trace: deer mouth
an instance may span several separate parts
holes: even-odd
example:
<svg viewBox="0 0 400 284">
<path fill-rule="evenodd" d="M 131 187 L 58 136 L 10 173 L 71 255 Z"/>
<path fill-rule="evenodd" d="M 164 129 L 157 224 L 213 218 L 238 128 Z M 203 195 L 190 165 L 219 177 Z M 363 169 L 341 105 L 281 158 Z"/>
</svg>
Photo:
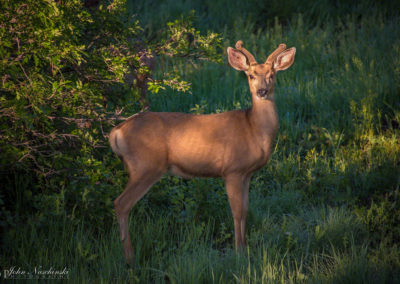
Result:
<svg viewBox="0 0 400 284">
<path fill-rule="evenodd" d="M 264 89 L 261 89 L 257 90 L 257 96 L 261 98 L 266 99 L 268 98 L 268 89 L 262 88 Z"/>
</svg>

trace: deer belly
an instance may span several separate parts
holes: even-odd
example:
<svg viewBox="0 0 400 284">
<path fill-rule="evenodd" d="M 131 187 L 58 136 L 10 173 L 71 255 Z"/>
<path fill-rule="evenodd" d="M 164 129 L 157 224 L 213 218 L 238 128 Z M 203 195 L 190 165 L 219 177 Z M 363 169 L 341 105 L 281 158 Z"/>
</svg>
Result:
<svg viewBox="0 0 400 284">
<path fill-rule="evenodd" d="M 219 169 L 214 171 L 209 168 L 200 166 L 201 167 L 193 167 L 193 165 L 189 166 L 189 167 L 178 165 L 170 165 L 168 169 L 168 173 L 177 176 L 187 179 L 193 178 L 196 177 L 216 177 L 221 176 Z"/>
<path fill-rule="evenodd" d="M 180 176 L 184 178 L 201 177 L 215 177 L 221 175 L 222 164 L 223 160 L 220 152 L 211 149 L 207 147 L 191 147 L 186 148 L 180 148 L 179 151 L 169 151 L 168 162 L 169 165 L 168 170 L 171 174 Z"/>
</svg>

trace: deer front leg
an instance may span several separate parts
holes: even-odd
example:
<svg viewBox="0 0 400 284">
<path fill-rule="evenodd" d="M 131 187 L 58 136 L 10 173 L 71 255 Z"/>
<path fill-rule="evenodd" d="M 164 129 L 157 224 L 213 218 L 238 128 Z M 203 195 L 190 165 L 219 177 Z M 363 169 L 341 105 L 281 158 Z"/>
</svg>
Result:
<svg viewBox="0 0 400 284">
<path fill-rule="evenodd" d="M 245 235 L 247 214 L 248 210 L 249 179 L 250 178 L 245 176 L 244 175 L 234 175 L 230 175 L 225 178 L 226 183 L 226 187 L 227 193 L 231 208 L 234 222 L 235 238 L 235 248 L 238 249 L 244 248 L 246 245 L 246 237 Z"/>
<path fill-rule="evenodd" d="M 251 176 L 247 176 L 249 177 L 244 178 L 243 185 L 243 190 L 242 194 L 243 194 L 242 204 L 243 208 L 243 212 L 241 220 L 241 232 L 242 236 L 243 246 L 244 248 L 246 245 L 246 224 L 248 212 L 249 202 L 249 188 Z"/>
</svg>

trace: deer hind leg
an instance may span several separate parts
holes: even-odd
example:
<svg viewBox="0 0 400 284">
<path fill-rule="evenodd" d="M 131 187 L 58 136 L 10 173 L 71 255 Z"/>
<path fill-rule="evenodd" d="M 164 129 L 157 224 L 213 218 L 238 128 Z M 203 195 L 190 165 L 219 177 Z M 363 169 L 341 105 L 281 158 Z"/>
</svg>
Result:
<svg viewBox="0 0 400 284">
<path fill-rule="evenodd" d="M 114 202 L 114 206 L 117 219 L 119 227 L 121 240 L 125 257 L 128 264 L 132 265 L 134 260 L 134 256 L 129 233 L 128 225 L 128 221 L 129 213 L 134 205 L 142 198 L 152 185 L 156 182 L 161 178 L 162 174 L 159 170 L 155 171 L 147 170 L 140 173 L 136 172 L 130 173 L 130 177 L 125 189 L 122 193 Z"/>
<path fill-rule="evenodd" d="M 236 249 L 240 249 L 246 247 L 246 239 L 245 234 L 247 213 L 248 209 L 248 202 L 249 178 L 238 175 L 232 175 L 226 177 L 226 187 L 227 193 L 231 208 L 234 221 L 235 239 L 235 245 Z"/>
</svg>

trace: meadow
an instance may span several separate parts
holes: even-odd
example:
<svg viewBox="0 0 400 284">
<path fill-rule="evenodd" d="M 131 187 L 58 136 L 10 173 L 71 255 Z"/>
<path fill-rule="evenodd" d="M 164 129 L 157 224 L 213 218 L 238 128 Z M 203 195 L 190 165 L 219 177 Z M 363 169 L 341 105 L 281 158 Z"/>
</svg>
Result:
<svg viewBox="0 0 400 284">
<path fill-rule="evenodd" d="M 275 94 L 280 123 L 274 151 L 267 165 L 254 175 L 251 182 L 247 236 L 248 246 L 245 252 L 235 253 L 233 222 L 222 179 L 199 179 L 185 180 L 171 176 L 164 176 L 133 209 L 130 216 L 130 233 L 136 256 L 136 266 L 127 269 L 123 257 L 116 220 L 111 217 L 97 224 L 84 216 L 74 217 L 73 209 L 49 216 L 38 213 L 24 218 L 15 226 L 8 227 L 3 239 L 1 267 L 17 266 L 31 272 L 38 264 L 44 268 L 68 269 L 68 281 L 74 283 L 371 283 L 400 283 L 400 18 L 395 5 L 368 1 L 350 5 L 343 1 L 323 1 L 319 4 L 290 0 L 284 8 L 277 0 L 265 4 L 261 1 L 206 1 L 202 3 L 182 1 L 134 1 L 128 5 L 130 13 L 138 19 L 148 39 L 155 34 L 159 25 L 184 15 L 192 15 L 194 25 L 203 33 L 216 32 L 222 36 L 220 52 L 224 58 L 223 63 L 159 57 L 153 77 L 161 80 L 166 73 L 175 72 L 192 85 L 189 91 L 181 92 L 167 88 L 148 95 L 151 111 L 175 111 L 199 114 L 215 113 L 252 106 L 246 75 L 231 68 L 227 62 L 226 49 L 238 40 L 261 61 L 282 42 L 297 48 L 295 63 L 291 68 L 278 74 Z M 108 153 L 102 162 L 108 167 L 106 182 L 116 189 L 110 195 L 111 200 L 121 192 L 127 179 L 122 163 L 107 149 Z M 16 193 L 17 211 L 23 211 L 25 195 Z M 21 178 L 15 187 L 26 188 L 31 184 Z M 124 111 L 131 114 L 138 110 L 128 108 Z M 102 203 L 95 209 L 97 214 L 102 211 Z"/>
</svg>

